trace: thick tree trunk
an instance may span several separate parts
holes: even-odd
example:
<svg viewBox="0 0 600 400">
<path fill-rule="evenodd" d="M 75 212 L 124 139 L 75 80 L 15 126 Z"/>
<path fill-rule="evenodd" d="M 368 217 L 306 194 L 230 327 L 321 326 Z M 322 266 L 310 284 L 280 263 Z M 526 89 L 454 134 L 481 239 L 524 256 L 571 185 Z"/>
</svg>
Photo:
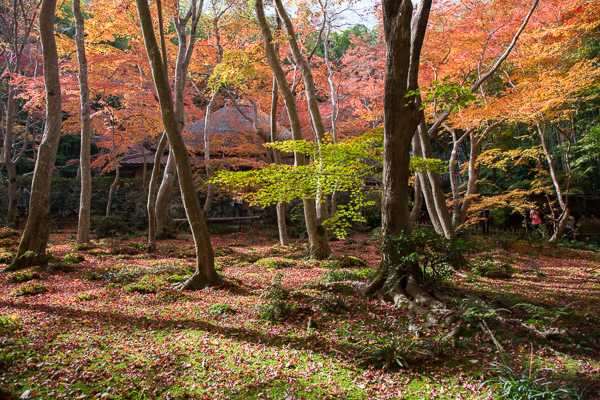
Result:
<svg viewBox="0 0 600 400">
<path fill-rule="evenodd" d="M 79 169 L 80 173 L 81 185 L 78 224 L 77 243 L 82 244 L 90 241 L 91 190 L 91 174 L 90 157 L 91 135 L 90 106 L 90 92 L 88 82 L 87 60 L 85 50 L 85 44 L 84 39 L 85 35 L 84 24 L 84 19 L 81 12 L 80 0 L 73 0 L 73 12 L 76 22 L 76 33 L 75 38 L 79 70 L 80 103 L 81 107 L 81 143 L 80 164 Z"/>
<path fill-rule="evenodd" d="M 148 230 L 148 242 L 147 246 L 148 252 L 152 253 L 156 252 L 157 246 L 157 222 L 155 206 L 157 184 L 162 160 L 162 156 L 167 143 L 167 134 L 164 132 L 159 142 L 156 152 L 152 171 L 149 183 L 148 196 L 147 202 L 148 222 L 149 229 Z"/>
<path fill-rule="evenodd" d="M 294 96 L 291 91 L 287 83 L 284 72 L 279 62 L 277 55 L 273 46 L 273 37 L 264 14 L 263 4 L 263 0 L 255 0 L 255 8 L 258 21 L 263 35 L 263 39 L 269 65 L 277 81 L 277 85 L 284 100 L 293 135 L 294 140 L 302 140 L 301 125 Z M 306 221 L 309 244 L 309 253 L 312 258 L 321 259 L 328 257 L 331 252 L 327 238 L 324 230 L 317 220 L 315 200 L 303 200 L 304 209 L 304 213 Z M 303 153 L 295 152 L 295 165 L 305 165 L 305 157 Z"/>
<path fill-rule="evenodd" d="M 35 166 L 31 192 L 28 218 L 15 259 L 4 271 L 13 271 L 33 265 L 37 265 L 46 262 L 46 250 L 51 225 L 49 196 L 56 155 L 61 132 L 62 112 L 61 93 L 57 50 L 54 33 L 54 20 L 56 5 L 56 0 L 43 0 L 39 16 L 39 26 L 43 57 L 45 90 L 46 90 L 46 124 L 43 137 L 39 147 L 38 158 Z"/>
<path fill-rule="evenodd" d="M 203 213 L 195 188 L 188 152 L 182 137 L 183 119 L 183 109 L 179 115 L 176 111 L 169 83 L 168 74 L 163 58 L 166 54 L 161 55 L 154 33 L 151 15 L 147 0 L 136 0 L 144 40 L 152 69 L 153 76 L 161 108 L 161 112 L 164 125 L 175 160 L 184 205 L 194 241 L 197 259 L 196 264 L 196 270 L 192 277 L 181 285 L 180 289 L 200 289 L 223 282 L 214 268 L 214 255 Z M 195 0 L 192 0 L 189 13 L 192 19 L 192 26 L 190 30 L 190 42 L 186 49 L 185 34 L 185 24 L 180 24 L 176 24 L 179 35 L 183 25 L 184 36 L 179 36 L 180 53 L 185 48 L 183 57 L 178 57 L 178 65 L 176 69 L 176 89 L 181 89 L 181 93 L 176 93 L 176 103 L 183 95 L 183 85 L 186 71 L 185 67 L 191 57 L 199 16 L 197 12 L 203 8 L 197 5 Z"/>
<path fill-rule="evenodd" d="M 386 43 L 386 68 L 384 92 L 384 152 L 382 184 L 382 231 L 384 240 L 382 248 L 382 257 L 376 278 L 364 292 L 368 295 L 374 294 L 385 287 L 395 288 L 399 295 L 408 296 L 409 284 L 414 280 L 421 281 L 422 274 L 418 265 L 403 261 L 403 255 L 394 248 L 394 237 L 400 233 L 411 234 L 411 224 L 408 210 L 411 142 L 422 116 L 414 98 L 407 97 L 408 92 L 417 89 L 420 52 L 431 5 L 431 1 L 423 0 L 420 4 L 413 29 L 411 29 L 412 12 L 413 8 L 411 0 L 383 0 L 383 18 Z M 399 282 L 388 282 L 390 278 L 399 275 L 403 277 Z"/>
</svg>

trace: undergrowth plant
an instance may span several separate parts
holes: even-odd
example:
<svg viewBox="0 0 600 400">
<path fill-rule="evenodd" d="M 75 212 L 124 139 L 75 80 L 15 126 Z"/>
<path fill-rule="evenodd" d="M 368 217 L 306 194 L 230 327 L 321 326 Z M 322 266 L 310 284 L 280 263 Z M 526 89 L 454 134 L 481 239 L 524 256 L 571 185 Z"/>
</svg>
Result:
<svg viewBox="0 0 600 400">
<path fill-rule="evenodd" d="M 218 315 L 232 314 L 236 311 L 229 305 L 225 303 L 215 303 L 208 307 L 207 312 L 208 310 L 211 314 Z"/>
<path fill-rule="evenodd" d="M 417 339 L 407 332 L 406 334 L 394 334 L 382 337 L 372 337 L 367 339 L 359 353 L 359 356 L 363 362 L 378 368 L 382 368 L 390 370 L 397 369 L 404 369 L 409 367 L 408 360 L 414 355 L 423 353 L 418 344 Z"/>
<path fill-rule="evenodd" d="M 269 322 L 274 322 L 284 320 L 294 306 L 287 303 L 288 294 L 283 287 L 281 282 L 282 278 L 282 274 L 277 274 L 273 277 L 270 285 L 266 287 L 263 293 L 260 297 L 269 300 L 268 303 L 257 306 L 257 309 L 260 319 Z"/>
<path fill-rule="evenodd" d="M 41 283 L 37 282 L 26 282 L 13 290 L 11 294 L 14 296 L 19 296 L 36 295 L 44 293 L 48 291 L 47 287 Z"/>
<path fill-rule="evenodd" d="M 534 365 L 533 347 L 529 356 L 529 365 L 520 371 L 513 367 L 506 361 L 493 362 L 488 365 L 488 370 L 494 375 L 481 383 L 478 389 L 487 388 L 497 398 L 511 400 L 527 400 L 531 399 L 550 400 L 580 399 L 581 395 L 574 388 L 566 387 L 559 382 L 554 381 L 544 376 L 554 371 L 548 368 L 539 368 Z M 487 395 L 478 398 L 488 397 Z"/>
<path fill-rule="evenodd" d="M 389 239 L 389 243 L 382 243 L 382 246 L 391 246 L 394 252 L 402 256 L 397 260 L 399 265 L 408 263 L 420 265 L 426 285 L 430 287 L 438 286 L 448 279 L 453 274 L 455 270 L 461 269 L 467 265 L 467 260 L 465 256 L 473 250 L 473 244 L 462 238 L 454 238 L 449 240 L 429 229 L 418 229 L 409 234 L 402 233 Z M 404 275 L 403 269 L 399 269 L 396 273 L 396 279 L 390 281 L 394 281 L 402 279 Z"/>
<path fill-rule="evenodd" d="M 25 270 L 21 271 L 17 271 L 13 273 L 11 273 L 8 277 L 9 282 L 14 283 L 22 283 L 30 281 L 36 279 L 40 278 L 40 276 L 37 272 L 30 270 Z"/>
</svg>

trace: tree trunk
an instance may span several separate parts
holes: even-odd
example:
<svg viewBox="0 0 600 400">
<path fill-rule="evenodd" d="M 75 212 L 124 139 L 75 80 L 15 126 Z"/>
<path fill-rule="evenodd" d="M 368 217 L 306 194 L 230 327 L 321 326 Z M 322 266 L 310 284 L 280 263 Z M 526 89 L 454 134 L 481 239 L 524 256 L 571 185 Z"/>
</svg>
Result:
<svg viewBox="0 0 600 400">
<path fill-rule="evenodd" d="M 156 198 L 156 210 L 157 232 L 163 232 L 170 223 L 169 207 L 170 199 L 173 188 L 177 170 L 176 167 L 176 163 L 174 159 L 172 147 L 170 147 L 169 153 L 161 184 Z"/>
<path fill-rule="evenodd" d="M 82 244 L 90 241 L 91 190 L 91 173 L 90 156 L 91 134 L 90 107 L 90 92 L 88 82 L 87 60 L 85 50 L 85 44 L 84 39 L 85 35 L 84 24 L 84 19 L 81 12 L 80 0 L 73 0 L 73 12 L 76 22 L 76 31 L 75 38 L 79 70 L 80 103 L 81 107 L 81 140 L 80 167 L 79 165 L 81 183 L 80 200 L 78 222 L 77 244 Z"/>
<path fill-rule="evenodd" d="M 419 176 L 416 172 L 414 178 L 414 198 L 413 207 L 409 216 L 411 225 L 411 229 L 415 229 L 414 228 L 420 216 L 423 202 L 423 193 L 421 187 Z"/>
<path fill-rule="evenodd" d="M 115 166 L 115 178 L 113 182 L 110 186 L 109 191 L 105 216 L 109 218 L 111 211 L 112 201 L 114 197 L 114 194 L 118 185 L 119 181 L 120 169 L 118 164 L 116 165 Z"/>
<path fill-rule="evenodd" d="M 217 91 L 211 97 L 206 109 L 204 132 L 204 142 L 205 146 L 204 151 L 204 159 L 206 164 L 207 182 L 207 194 L 204 206 L 204 212 L 206 216 L 210 211 L 214 195 L 214 185 L 210 181 L 213 176 L 212 166 L 210 163 L 210 125 L 212 117 L 212 112 L 217 99 Z"/>
<path fill-rule="evenodd" d="M 316 140 L 319 145 L 325 141 L 325 130 L 317 99 L 315 84 L 310 64 L 306 58 L 302 54 L 298 45 L 292 23 L 281 1 L 282 0 L 274 0 L 274 4 L 278 14 L 282 21 L 288 37 L 288 41 L 292 55 L 296 64 L 299 68 L 303 78 L 305 89 L 305 96 L 307 101 L 310 118 Z M 322 224 L 329 216 L 326 197 L 321 194 L 320 186 L 319 182 L 317 185 L 316 206 L 317 228 L 325 230 Z"/>
<path fill-rule="evenodd" d="M 566 187 L 566 193 L 563 200 L 563 195 L 554 165 L 554 159 L 551 154 L 546 143 L 546 130 L 547 126 L 545 122 L 541 123 L 537 122 L 536 127 L 541 140 L 543 150 L 549 166 L 550 175 L 555 189 L 558 202 L 561 209 L 561 213 L 555 226 L 554 232 L 549 241 L 554 242 L 558 241 L 563 234 L 570 215 L 570 212 L 568 208 L 568 195 L 570 187 L 571 173 L 568 157 L 571 146 L 570 142 L 566 153 L 567 157 L 568 177 Z"/>
<path fill-rule="evenodd" d="M 415 178 L 418 183 L 419 188 L 423 195 L 430 220 L 434 229 L 438 234 L 442 234 L 443 230 L 437 212 L 429 212 L 429 210 L 435 210 L 435 204 L 433 195 L 426 172 L 424 171 L 417 171 L 415 174 Z M 420 141 L 418 134 L 416 131 L 412 144 L 413 150 L 413 154 L 418 157 L 423 157 Z M 417 217 L 411 216 L 411 221 Z"/>
<path fill-rule="evenodd" d="M 278 94 L 277 81 L 273 76 L 272 93 L 270 119 L 271 142 L 275 142 L 278 140 L 277 133 L 278 132 L 277 125 L 277 112 Z M 276 206 L 277 223 L 280 242 L 281 246 L 289 246 L 289 241 L 285 219 L 286 203 L 279 201 Z M 281 165 L 281 157 L 280 153 L 277 149 L 273 149 L 273 162 L 277 165 Z"/>
<path fill-rule="evenodd" d="M 331 30 L 331 26 L 329 23 L 328 27 L 327 32 L 324 43 L 324 55 L 325 61 L 328 71 L 328 81 L 330 89 L 331 105 L 331 117 L 332 135 L 333 143 L 337 143 L 338 139 L 337 126 L 337 118 L 338 114 L 337 95 L 334 80 L 333 81 L 334 74 L 329 57 L 329 43 L 328 43 Z"/>
<path fill-rule="evenodd" d="M 46 124 L 43 137 L 38 150 L 38 158 L 35 166 L 30 199 L 29 214 L 28 218 L 15 259 L 4 271 L 13 271 L 33 265 L 37 265 L 46 262 L 46 249 L 51 225 L 49 196 L 56 155 L 61 132 L 62 112 L 61 93 L 57 50 L 54 33 L 54 20 L 56 5 L 56 0 L 43 0 L 39 16 L 39 26 L 42 48 L 46 97 Z"/>
<path fill-rule="evenodd" d="M 7 221 L 7 227 L 14 229 L 18 229 L 17 222 L 18 222 L 17 215 L 17 180 L 16 165 L 8 160 L 11 157 L 7 147 L 5 149 L 8 154 L 7 163 L 5 161 L 5 166 L 7 171 L 8 185 L 8 198 Z M 8 133 L 6 136 L 9 137 Z M 5 139 L 5 144 L 7 141 Z"/>
<path fill-rule="evenodd" d="M 148 244 L 147 246 L 148 252 L 153 253 L 157 251 L 157 242 L 156 238 L 157 230 L 157 222 L 155 205 L 157 184 L 162 160 L 162 156 L 167 143 L 167 134 L 164 132 L 159 142 L 156 152 L 152 171 L 149 183 L 147 206 L 148 218 Z"/>
<path fill-rule="evenodd" d="M 284 100 L 293 135 L 294 140 L 302 140 L 301 125 L 294 96 L 287 83 L 284 72 L 281 66 L 273 45 L 273 37 L 264 14 L 263 4 L 263 0 L 255 0 L 255 8 L 257 17 L 263 36 L 263 40 L 268 61 L 275 78 L 280 92 Z M 318 224 L 316 213 L 316 206 L 314 200 L 303 200 L 304 209 L 304 213 L 306 221 L 309 244 L 309 253 L 311 258 L 320 259 L 328 257 L 331 252 L 327 238 L 323 227 Z M 305 157 L 303 153 L 294 152 L 295 165 L 305 165 Z"/>
<path fill-rule="evenodd" d="M 196 253 L 196 270 L 192 277 L 181 285 L 180 289 L 199 289 L 220 284 L 222 280 L 214 268 L 214 254 L 202 209 L 196 193 L 188 152 L 182 137 L 183 121 L 183 109 L 179 115 L 176 111 L 169 83 L 168 74 L 163 58 L 166 54 L 161 55 L 154 32 L 151 14 L 147 0 L 136 0 L 142 31 L 147 52 L 152 69 L 153 77 L 161 108 L 161 114 L 172 152 L 174 156 L 184 205 L 194 241 Z M 180 52 L 176 69 L 176 90 L 182 90 L 176 94 L 176 102 L 182 99 L 186 68 L 192 54 L 199 14 L 203 6 L 198 7 L 195 0 L 192 0 L 189 13 L 192 19 L 192 24 L 189 35 L 190 42 L 186 49 L 185 34 L 185 25 L 176 24 L 179 34 L 182 25 L 184 32 L 183 38 L 179 36 Z M 185 47 L 185 54 L 181 57 L 181 49 Z"/>
<path fill-rule="evenodd" d="M 409 296 L 409 287 L 414 280 L 420 283 L 422 274 L 417 264 L 403 261 L 404 255 L 394 248 L 394 237 L 402 233 L 411 234 L 411 225 L 408 208 L 410 167 L 410 156 L 411 142 L 422 116 L 414 98 L 406 95 L 411 91 L 416 90 L 418 82 L 418 67 L 421 49 L 431 5 L 431 1 L 425 0 L 421 1 L 413 29 L 411 25 L 413 7 L 411 0 L 383 0 L 383 19 L 386 42 L 386 68 L 384 92 L 384 137 L 382 189 L 382 223 L 383 243 L 381 262 L 375 279 L 365 291 L 368 296 L 384 288 L 388 289 L 394 287 L 403 296 Z M 401 282 L 389 282 L 390 277 L 402 276 Z"/>
<path fill-rule="evenodd" d="M 438 173 L 433 171 L 427 171 L 422 182 L 423 186 L 429 185 L 431 189 L 433 203 L 427 203 L 428 211 L 430 215 L 436 215 L 441 228 L 437 233 L 443 235 L 448 239 L 454 236 L 454 231 L 451 220 L 450 214 L 446 205 L 445 195 L 441 186 L 440 178 Z M 433 158 L 426 122 L 422 118 L 418 128 L 419 141 L 422 149 L 423 158 L 428 159 Z"/>
</svg>

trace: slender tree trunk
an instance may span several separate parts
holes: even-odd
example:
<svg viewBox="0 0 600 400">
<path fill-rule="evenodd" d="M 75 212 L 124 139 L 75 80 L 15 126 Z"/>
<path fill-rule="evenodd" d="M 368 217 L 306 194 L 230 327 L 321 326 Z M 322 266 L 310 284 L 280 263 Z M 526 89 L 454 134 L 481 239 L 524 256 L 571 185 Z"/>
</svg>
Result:
<svg viewBox="0 0 600 400">
<path fill-rule="evenodd" d="M 423 193 L 421 187 L 420 180 L 418 174 L 415 174 L 414 181 L 414 198 L 413 207 L 409 216 L 411 224 L 411 227 L 413 230 L 420 216 L 422 206 L 423 202 Z"/>
<path fill-rule="evenodd" d="M 163 232 L 170 223 L 169 206 L 171 196 L 175 180 L 177 170 L 172 148 L 171 146 L 169 153 L 165 169 L 163 174 L 163 178 L 157 194 L 155 207 L 156 211 L 157 232 Z"/>
<path fill-rule="evenodd" d="M 309 61 L 302 54 L 296 39 L 296 35 L 294 31 L 293 25 L 281 1 L 282 0 L 274 0 L 274 5 L 281 20 L 288 36 L 288 41 L 292 55 L 296 64 L 299 68 L 303 78 L 305 90 L 305 96 L 308 104 L 308 108 L 311 122 L 317 143 L 322 144 L 325 139 L 325 130 L 317 99 L 316 90 L 314 79 Z M 316 200 L 317 214 L 317 226 L 324 230 L 322 224 L 329 216 L 326 197 L 321 194 L 320 183 L 317 183 Z"/>
<path fill-rule="evenodd" d="M 446 205 L 445 195 L 441 186 L 440 178 L 438 173 L 433 171 L 428 171 L 425 173 L 426 179 L 422 180 L 423 187 L 429 184 L 433 199 L 433 204 L 427 202 L 428 210 L 430 216 L 436 214 L 442 231 L 437 234 L 441 234 L 448 239 L 454 236 L 454 231 L 451 220 L 450 214 Z M 423 118 L 419 124 L 418 131 L 419 139 L 421 146 L 423 158 L 428 159 L 433 158 L 430 141 L 426 124 Z"/>
<path fill-rule="evenodd" d="M 146 151 L 143 144 L 142 143 L 141 150 L 143 162 L 142 175 L 142 186 L 145 192 L 147 191 L 147 160 Z"/>
<path fill-rule="evenodd" d="M 338 139 L 337 124 L 338 109 L 337 100 L 337 95 L 335 87 L 334 78 L 334 73 L 329 57 L 329 38 L 331 30 L 331 25 L 328 25 L 327 33 L 325 38 L 324 45 L 324 51 L 325 61 L 328 71 L 328 81 L 330 89 L 331 107 L 331 117 L 332 135 L 333 143 L 337 143 Z"/>
<path fill-rule="evenodd" d="M 430 210 L 435 210 L 435 204 L 434 197 L 429 184 L 429 180 L 425 171 L 418 171 L 415 175 L 419 183 L 419 187 L 423 195 L 430 220 L 434 229 L 438 234 L 442 234 L 443 230 L 437 212 L 430 212 Z M 413 154 L 418 157 L 422 157 L 422 152 L 418 136 L 416 132 L 413 144 Z"/>
<path fill-rule="evenodd" d="M 16 94 L 12 85 L 9 85 L 6 111 L 4 135 L 2 154 L 0 158 L 3 162 L 6 168 L 8 181 L 8 197 L 7 220 L 7 226 L 14 229 L 18 229 L 17 222 L 17 181 L 16 164 L 12 158 L 12 153 L 14 134 L 14 128 L 17 110 L 15 98 Z"/>
<path fill-rule="evenodd" d="M 62 114 L 61 93 L 57 50 L 54 33 L 54 20 L 56 5 L 56 0 L 43 0 L 39 16 L 39 28 L 42 45 L 46 99 L 46 124 L 43 137 L 39 147 L 38 158 L 35 166 L 30 199 L 29 215 L 15 259 L 4 271 L 13 271 L 33 265 L 37 265 L 46 262 L 46 250 L 51 225 L 49 196 L 56 155 L 61 132 Z"/>
<path fill-rule="evenodd" d="M 204 132 L 204 159 L 206 164 L 207 182 L 207 195 L 204 206 L 204 212 L 206 216 L 210 211 L 214 195 L 214 185 L 210 181 L 213 176 L 212 166 L 210 162 L 210 125 L 212 118 L 212 112 L 217 99 L 217 91 L 211 97 L 206 109 Z"/>
<path fill-rule="evenodd" d="M 157 221 L 155 208 L 156 192 L 159 174 L 162 160 L 162 156 L 167 143 L 167 134 L 164 132 L 159 142 L 156 152 L 152 171 L 149 184 L 147 205 L 148 217 L 148 224 L 149 228 L 148 233 L 148 252 L 152 253 L 156 252 L 157 246 Z"/>
<path fill-rule="evenodd" d="M 119 182 L 120 170 L 118 163 L 115 167 L 115 178 L 110 186 L 109 191 L 107 203 L 106 214 L 104 216 L 109 217 L 111 213 L 111 208 L 114 195 L 115 192 Z"/>
<path fill-rule="evenodd" d="M 87 60 L 85 50 L 85 40 L 84 19 L 81 12 L 80 0 L 73 0 L 73 12 L 76 22 L 76 33 L 75 38 L 79 70 L 80 103 L 81 105 L 81 134 L 80 173 L 81 185 L 78 224 L 77 243 L 82 244 L 90 241 L 91 190 L 91 173 L 90 156 L 91 134 L 90 107 L 90 92 L 88 82 Z"/>
<path fill-rule="evenodd" d="M 271 137 L 270 135 L 271 142 L 276 142 L 278 139 L 277 134 L 278 130 L 277 125 L 277 114 L 278 92 L 277 82 L 274 76 L 273 78 L 270 117 L 270 129 Z M 279 201 L 276 206 L 277 221 L 280 244 L 284 246 L 289 246 L 289 239 L 285 219 L 286 203 Z M 280 153 L 277 149 L 273 149 L 273 162 L 277 165 L 281 165 L 281 158 Z"/>
<path fill-rule="evenodd" d="M 255 8 L 257 17 L 263 36 L 263 40 L 268 61 L 277 83 L 280 92 L 284 100 L 293 135 L 294 140 L 302 140 L 301 125 L 297 110 L 295 99 L 287 83 L 284 72 L 279 62 L 277 55 L 273 46 L 273 37 L 264 14 L 263 0 L 255 0 Z M 329 256 L 331 253 L 325 230 L 320 225 L 317 220 L 316 211 L 316 205 L 314 200 L 303 200 L 304 212 L 307 228 L 309 244 L 309 256 L 314 259 L 323 259 Z M 305 165 L 305 157 L 303 153 L 295 152 L 295 165 Z"/>
<path fill-rule="evenodd" d="M 8 198 L 7 221 L 7 227 L 14 229 L 18 229 L 17 222 L 17 180 L 16 165 L 10 161 L 5 163 L 7 173 L 8 187 Z M 9 155 L 10 158 L 10 152 Z"/>
<path fill-rule="evenodd" d="M 556 172 L 554 165 L 554 159 L 551 154 L 546 143 L 546 123 L 541 124 L 537 122 L 536 127 L 541 140 L 543 150 L 549 166 L 549 170 L 552 181 L 555 188 L 557 200 L 561 209 L 561 213 L 555 226 L 554 232 L 549 241 L 554 242 L 558 241 L 563 234 L 570 215 L 570 211 L 568 208 L 568 195 L 570 187 L 571 175 L 569 162 L 567 160 L 568 171 L 568 175 L 566 191 L 564 198 L 563 197 L 563 193 Z M 568 156 L 571 145 L 570 144 L 566 153 Z"/>
<path fill-rule="evenodd" d="M 180 289 L 199 289 L 220 284 L 222 280 L 214 268 L 214 254 L 202 209 L 196 193 L 188 152 L 182 137 L 183 121 L 183 110 L 178 115 L 173 99 L 168 77 L 168 71 L 164 62 L 165 54 L 161 55 L 154 32 L 151 14 L 147 0 L 136 0 L 142 31 L 147 52 L 152 69 L 153 77 L 160 103 L 163 122 L 175 160 L 184 205 L 194 241 L 197 259 L 196 264 L 196 270 L 192 277 L 181 285 Z M 176 103 L 182 98 L 184 80 L 187 72 L 185 66 L 191 58 L 196 33 L 196 29 L 202 4 L 198 5 L 192 0 L 189 12 L 192 22 L 189 35 L 190 43 L 182 42 L 185 38 L 185 24 L 175 24 L 179 35 L 183 27 L 183 37 L 179 36 L 180 54 L 184 47 L 186 49 L 181 59 L 178 55 L 178 65 L 176 69 L 176 90 L 181 89 L 176 95 Z"/>
</svg>

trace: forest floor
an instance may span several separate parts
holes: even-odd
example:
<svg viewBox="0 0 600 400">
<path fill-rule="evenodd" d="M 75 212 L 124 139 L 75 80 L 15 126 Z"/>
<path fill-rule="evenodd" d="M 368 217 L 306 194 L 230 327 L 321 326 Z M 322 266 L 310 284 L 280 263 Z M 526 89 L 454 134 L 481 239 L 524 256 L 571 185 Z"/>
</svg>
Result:
<svg viewBox="0 0 600 400">
<path fill-rule="evenodd" d="M 0 275 L 0 398 L 131 399 L 313 399 L 462 399 L 491 398 L 492 383 L 482 385 L 504 365 L 516 373 L 515 382 L 531 377 L 524 368 L 533 367 L 552 389 L 573 387 L 586 399 L 598 399 L 600 392 L 600 259 L 599 254 L 514 240 L 474 237 L 480 244 L 479 252 L 470 256 L 474 268 L 445 278 L 444 288 L 456 298 L 457 319 L 465 324 L 455 341 L 447 337 L 457 322 L 424 326 L 425 315 L 415 315 L 402 308 L 394 308 L 387 299 L 366 299 L 359 294 L 359 282 L 368 282 L 379 262 L 377 242 L 368 235 L 355 233 L 346 241 L 331 242 L 336 258 L 320 262 L 305 260 L 305 243 L 297 240 L 291 247 L 279 247 L 273 234 L 256 230 L 213 236 L 217 268 L 226 281 L 223 286 L 195 292 L 178 292 L 171 287 L 193 271 L 193 249 L 190 235 L 182 233 L 175 239 L 161 241 L 157 255 L 145 254 L 143 238 L 95 240 L 90 248 L 76 248 L 72 233 L 52 234 L 49 251 L 55 256 L 48 268 Z M 18 235 L 0 239 L 0 269 L 17 246 Z M 489 273 L 490 268 L 502 269 L 506 263 L 512 267 L 512 277 Z M 535 333 L 555 328 L 567 331 L 545 339 Z M 395 365 L 387 360 L 404 362 L 404 368 Z"/>
</svg>

